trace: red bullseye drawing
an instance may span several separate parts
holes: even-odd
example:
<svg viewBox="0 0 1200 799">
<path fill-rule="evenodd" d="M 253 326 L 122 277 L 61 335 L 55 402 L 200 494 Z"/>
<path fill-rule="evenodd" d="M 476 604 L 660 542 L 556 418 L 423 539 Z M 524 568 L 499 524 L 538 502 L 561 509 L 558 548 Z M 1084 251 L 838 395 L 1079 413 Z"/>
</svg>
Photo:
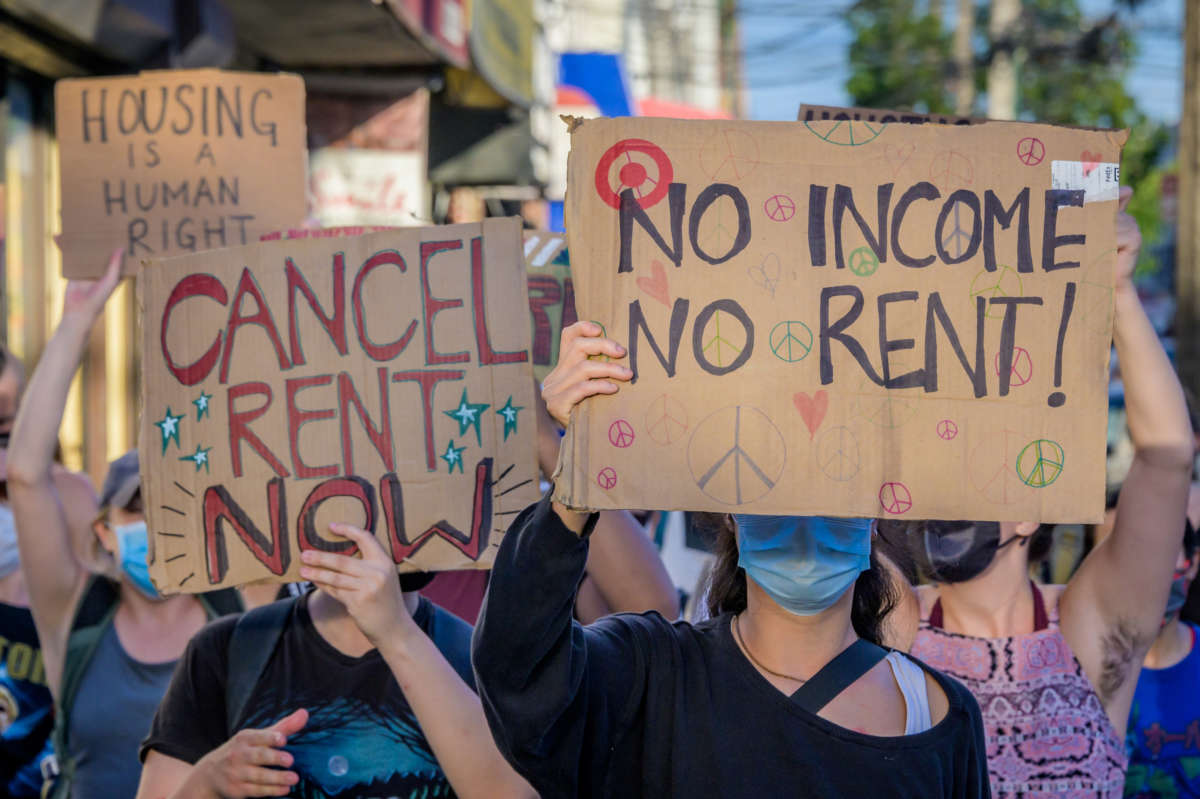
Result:
<svg viewBox="0 0 1200 799">
<path fill-rule="evenodd" d="M 616 447 L 621 448 L 628 448 L 634 442 L 635 436 L 632 426 L 625 419 L 618 419 L 611 424 L 608 431 L 608 437 L 611 444 Z"/>
<path fill-rule="evenodd" d="M 1041 163 L 1045 156 L 1045 147 L 1042 141 L 1035 137 L 1027 137 L 1020 140 L 1017 145 L 1017 155 L 1019 160 L 1024 164 L 1028 166 L 1033 166 Z"/>
<path fill-rule="evenodd" d="M 938 437 L 943 440 L 949 441 L 954 439 L 958 434 L 958 426 L 953 420 L 947 419 L 943 419 L 937 423 L 936 430 Z"/>
<path fill-rule="evenodd" d="M 764 204 L 764 211 L 770 220 L 778 222 L 784 222 L 793 218 L 796 212 L 796 206 L 794 200 L 789 196 L 785 194 L 776 194 L 767 199 Z"/>
<path fill-rule="evenodd" d="M 673 177 L 673 165 L 662 149 L 649 141 L 638 139 L 626 139 L 618 142 L 608 149 L 598 162 L 595 173 L 595 188 L 601 199 L 613 208 L 620 208 L 620 193 L 626 189 L 632 190 L 640 206 L 644 209 L 655 204 L 666 196 Z"/>
<path fill-rule="evenodd" d="M 603 489 L 607 491 L 613 489 L 617 482 L 617 475 L 615 471 L 612 467 L 604 467 L 599 472 L 597 476 L 597 484 Z"/>
<path fill-rule="evenodd" d="M 1017 387 L 1025 385 L 1033 378 L 1033 367 L 1031 357 L 1028 351 L 1021 347 L 1014 347 L 1012 358 L 1012 362 L 1010 378 L 1010 386 Z M 998 377 L 1001 373 L 1000 356 L 998 352 L 995 359 L 995 371 Z"/>
<path fill-rule="evenodd" d="M 912 498 L 910 492 L 903 483 L 891 481 L 883 484 L 879 492 L 880 505 L 887 514 L 900 515 L 905 513 L 912 508 Z"/>
</svg>

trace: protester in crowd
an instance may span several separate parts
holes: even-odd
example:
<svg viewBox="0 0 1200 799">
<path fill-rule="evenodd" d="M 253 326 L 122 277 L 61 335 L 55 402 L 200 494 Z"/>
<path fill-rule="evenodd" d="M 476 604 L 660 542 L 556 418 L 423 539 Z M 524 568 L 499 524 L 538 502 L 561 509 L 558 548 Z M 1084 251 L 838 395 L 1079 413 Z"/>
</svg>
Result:
<svg viewBox="0 0 1200 799">
<path fill-rule="evenodd" d="M 678 618 L 680 611 L 679 596 L 658 550 L 633 515 L 626 510 L 601 513 L 592 537 L 584 577 L 576 598 L 575 615 L 578 620 L 588 623 L 611 613 L 655 610 L 668 619 Z M 440 606 L 472 624 L 476 622 L 490 574 L 480 570 L 438 573 L 421 593 Z M 550 416 L 542 399 L 537 397 L 537 441 L 539 469 L 548 480 L 555 471 L 561 439 L 558 426 Z"/>
<path fill-rule="evenodd" d="M 0 794 L 15 799 L 40 796 L 43 783 L 43 763 L 53 763 L 50 734 L 53 724 L 53 702 L 47 683 L 42 654 L 29 604 L 28 592 L 20 565 L 16 528 L 9 504 L 6 480 L 7 451 L 14 419 L 24 391 L 25 375 L 23 364 L 6 349 L 0 346 L 0 637 L 5 642 L 0 651 Z M 95 494 L 86 476 L 55 466 L 51 472 L 77 543 L 80 530 L 91 538 L 90 523 L 96 504 Z"/>
<path fill-rule="evenodd" d="M 787 796 L 963 797 L 988 795 L 979 709 L 963 687 L 879 646 L 882 618 L 891 606 L 894 588 L 870 553 L 870 520 L 787 517 L 722 516 L 711 598 L 715 618 L 699 624 L 670 623 L 657 613 L 611 615 L 587 627 L 571 619 L 575 593 L 584 571 L 596 518 L 553 502 L 549 494 L 517 517 L 500 546 L 475 641 L 473 662 L 488 721 L 502 752 L 543 796 L 680 797 Z M 542 391 L 554 419 L 565 426 L 575 405 L 590 395 L 613 392 L 633 375 L 619 360 L 627 353 L 592 322 L 579 322 L 564 330 L 558 363 Z M 613 363 L 589 359 L 589 355 L 609 355 Z"/>
<path fill-rule="evenodd" d="M 1197 532 L 1200 527 L 1200 483 L 1192 483 L 1182 547 L 1177 558 L 1161 630 L 1145 657 L 1133 700 L 1126 742 L 1130 760 L 1125 783 L 1125 796 L 1140 799 L 1200 799 L 1200 648 L 1196 647 L 1197 625 L 1180 620 L 1179 613 L 1200 567 Z"/>
<path fill-rule="evenodd" d="M 397 576 L 393 562 L 372 534 L 336 523 L 331 532 L 352 540 L 362 558 L 305 550 L 301 575 L 318 590 L 210 624 L 188 646 L 141 751 L 145 763 L 138 797 L 301 796 L 305 797 L 386 796 L 532 797 L 534 792 L 503 760 L 490 736 L 473 683 L 469 657 L 471 627 L 414 592 L 429 576 L 421 573 Z"/>
<path fill-rule="evenodd" d="M 62 319 L 31 379 L 27 393 L 37 401 L 21 404 L 7 452 L 7 481 L 29 601 L 41 645 L 46 679 L 55 700 L 54 740 L 58 774 L 54 795 L 88 799 L 118 799 L 135 795 L 139 771 L 137 748 L 188 639 L 202 627 L 208 617 L 240 607 L 234 594 L 160 598 L 147 574 L 147 540 L 135 451 L 112 463 L 100 497 L 99 514 L 92 496 L 80 490 L 68 496 L 57 479 L 53 459 L 68 388 L 93 325 L 120 278 L 122 252 L 114 252 L 104 276 L 96 282 L 71 281 L 66 289 Z M 71 547 L 73 514 L 89 514 L 98 551 L 95 566 L 108 559 L 103 574 Z"/>
<path fill-rule="evenodd" d="M 1135 222 L 1125 211 L 1131 191 L 1123 189 L 1117 225 L 1114 339 L 1124 373 L 1128 427 L 1136 451 L 1117 506 L 1113 530 L 1089 555 L 1066 586 L 1037 586 L 1029 578 L 1030 552 L 1047 529 L 1034 522 L 931 522 L 918 524 L 909 537 L 932 584 L 918 589 L 919 619 L 911 617 L 907 635 L 915 637 L 912 653 L 965 683 L 982 705 L 993 796 L 1120 796 L 1123 789 L 1126 763 L 1123 740 L 1141 662 L 1159 631 L 1179 547 L 1191 471 L 1192 441 L 1181 387 L 1130 282 L 1141 239 Z"/>
</svg>

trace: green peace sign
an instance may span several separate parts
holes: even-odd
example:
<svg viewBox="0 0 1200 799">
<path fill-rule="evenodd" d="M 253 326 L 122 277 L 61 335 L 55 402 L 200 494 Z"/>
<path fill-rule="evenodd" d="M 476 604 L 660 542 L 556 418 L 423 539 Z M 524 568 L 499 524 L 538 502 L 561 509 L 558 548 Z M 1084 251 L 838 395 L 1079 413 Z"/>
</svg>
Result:
<svg viewBox="0 0 1200 799">
<path fill-rule="evenodd" d="M 1050 485 L 1060 476 L 1065 460 L 1065 452 L 1059 443 L 1046 439 L 1037 439 L 1026 445 L 1017 458 L 1016 465 L 1017 474 L 1025 485 L 1036 488 L 1042 488 Z"/>
<path fill-rule="evenodd" d="M 804 123 L 806 128 L 820 139 L 829 143 L 844 146 L 859 146 L 872 141 L 881 134 L 886 127 L 888 123 L 873 123 L 865 121 L 851 120 L 812 120 Z"/>
<path fill-rule="evenodd" d="M 810 328 L 802 322 L 793 320 L 779 322 L 770 333 L 769 342 L 772 353 L 779 359 L 789 363 L 803 360 L 811 351 L 813 344 L 813 334 Z"/>
<path fill-rule="evenodd" d="M 862 277 L 866 277 L 875 273 L 879 266 L 879 259 L 870 247 L 865 246 L 857 249 L 851 252 L 848 261 L 849 268 L 855 274 Z"/>
</svg>

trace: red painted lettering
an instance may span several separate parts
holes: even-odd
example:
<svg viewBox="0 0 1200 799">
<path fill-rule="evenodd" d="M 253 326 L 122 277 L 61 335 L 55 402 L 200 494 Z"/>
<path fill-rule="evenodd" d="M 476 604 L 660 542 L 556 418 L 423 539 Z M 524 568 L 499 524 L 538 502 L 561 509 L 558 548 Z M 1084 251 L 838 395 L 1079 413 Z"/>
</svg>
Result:
<svg viewBox="0 0 1200 799">
<path fill-rule="evenodd" d="M 225 341 L 220 372 L 220 383 L 227 382 L 230 363 L 230 356 L 238 329 L 244 324 L 253 324 L 262 327 L 273 344 L 280 369 L 286 370 L 291 367 L 275 324 L 259 287 L 249 268 L 244 268 L 240 278 L 236 294 L 230 308 L 230 314 L 226 327 Z M 258 307 L 253 315 L 243 315 L 241 308 L 244 297 L 252 297 Z"/>
<path fill-rule="evenodd" d="M 433 435 L 433 414 L 432 406 L 434 389 L 437 383 L 444 380 L 462 380 L 465 373 L 461 370 L 413 370 L 393 373 L 392 382 L 416 381 L 420 384 L 422 396 L 427 471 L 436 471 L 436 465 Z"/>
<path fill-rule="evenodd" d="M 373 487 L 363 479 L 355 476 L 331 478 L 316 486 L 306 499 L 297 520 L 299 547 L 301 551 L 312 549 L 349 555 L 357 553 L 357 545 L 347 539 L 333 541 L 320 535 L 316 528 L 316 514 L 319 506 L 327 500 L 336 497 L 345 497 L 358 500 L 364 509 L 364 520 L 360 528 L 374 533 L 375 523 L 375 504 Z"/>
<path fill-rule="evenodd" d="M 361 346 L 368 356 L 377 361 L 386 362 L 393 360 L 406 348 L 416 331 L 417 325 L 416 319 L 412 320 L 401 337 L 390 343 L 381 345 L 372 341 L 367 333 L 365 311 L 362 301 L 362 289 L 367 276 L 376 268 L 385 264 L 396 265 L 402 272 L 406 272 L 406 264 L 402 256 L 394 250 L 386 250 L 375 254 L 364 263 L 357 274 L 352 289 L 352 304 L 354 311 L 354 319 L 357 336 Z"/>
<path fill-rule="evenodd" d="M 453 241 L 423 242 L 420 248 L 421 283 L 423 292 L 426 353 L 426 365 L 434 365 L 469 362 L 469 354 L 465 351 L 449 354 L 438 353 L 434 341 L 434 319 L 437 314 L 446 309 L 462 307 L 463 302 L 460 298 L 446 299 L 433 296 L 430 287 L 428 266 L 432 256 L 439 252 L 462 249 L 462 239 Z"/>
<path fill-rule="evenodd" d="M 287 282 L 290 352 L 293 365 L 304 365 L 306 361 L 300 340 L 296 310 L 296 292 L 301 292 L 318 321 L 326 330 L 339 354 L 346 355 L 348 351 L 345 320 L 344 287 L 345 266 L 343 252 L 334 254 L 332 282 L 334 312 L 332 316 L 325 313 L 308 282 L 289 256 L 285 263 L 285 273 Z"/>
<path fill-rule="evenodd" d="M 304 389 L 332 384 L 333 375 L 328 374 L 317 376 L 289 379 L 285 381 L 286 404 L 288 423 L 288 433 L 292 463 L 295 470 L 296 477 L 301 479 L 334 476 L 338 474 L 338 468 L 336 464 L 314 467 L 307 466 L 301 458 L 298 438 L 301 427 L 308 422 L 334 418 L 335 409 L 303 410 L 296 406 L 296 395 Z"/>
<path fill-rule="evenodd" d="M 381 503 L 392 555 L 394 562 L 400 563 L 417 551 L 432 537 L 437 536 L 447 541 L 474 562 L 487 547 L 492 521 L 492 458 L 483 458 L 476 467 L 472 517 L 469 533 L 465 534 L 444 519 L 436 523 L 414 538 L 408 539 L 405 528 L 402 487 L 395 474 L 386 474 L 380 483 Z"/>
<path fill-rule="evenodd" d="M 241 477 L 243 473 L 240 445 L 243 439 L 269 464 L 278 476 L 283 477 L 291 476 L 286 468 L 254 432 L 250 431 L 249 424 L 263 415 L 268 409 L 272 400 L 272 392 L 268 383 L 255 381 L 229 387 L 227 397 L 228 409 L 229 443 L 233 470 L 235 477 Z M 247 411 L 235 411 L 234 404 L 237 399 L 255 394 L 263 396 L 264 400 L 261 406 Z"/>
<path fill-rule="evenodd" d="M 232 498 L 224 486 L 212 486 L 205 491 L 203 499 L 203 520 L 208 577 L 210 584 L 217 584 L 224 579 L 228 571 L 229 559 L 222 522 L 229 526 L 249 549 L 256 559 L 276 575 L 284 575 L 290 566 L 289 542 L 286 533 L 286 500 L 282 478 L 272 478 L 266 486 L 270 538 L 263 534 L 239 505 Z"/>
<path fill-rule="evenodd" d="M 480 365 L 486 365 L 527 362 L 529 358 L 527 350 L 500 352 L 493 350 L 487 324 L 486 295 L 483 271 L 482 237 L 476 237 L 471 240 L 471 271 L 475 334 Z"/>
<path fill-rule="evenodd" d="M 338 374 L 338 399 L 340 414 L 342 449 L 344 468 L 343 474 L 355 474 L 349 410 L 352 404 L 369 439 L 381 458 L 385 467 L 389 471 L 395 470 L 394 461 L 390 409 L 388 399 L 387 369 L 381 366 L 377 371 L 379 386 L 381 425 L 377 428 L 372 421 L 347 371 Z"/>
<path fill-rule="evenodd" d="M 192 363 L 184 366 L 177 365 L 170 354 L 167 341 L 168 327 L 170 316 L 176 305 L 191 297 L 208 297 L 223 305 L 227 304 L 228 298 L 225 288 L 216 277 L 205 274 L 191 274 L 179 281 L 169 295 L 162 314 L 160 332 L 160 344 L 163 357 L 168 368 L 178 381 L 187 386 L 195 385 L 205 379 L 216 364 L 220 353 L 221 337 L 219 331 L 213 343 L 201 357 Z"/>
</svg>

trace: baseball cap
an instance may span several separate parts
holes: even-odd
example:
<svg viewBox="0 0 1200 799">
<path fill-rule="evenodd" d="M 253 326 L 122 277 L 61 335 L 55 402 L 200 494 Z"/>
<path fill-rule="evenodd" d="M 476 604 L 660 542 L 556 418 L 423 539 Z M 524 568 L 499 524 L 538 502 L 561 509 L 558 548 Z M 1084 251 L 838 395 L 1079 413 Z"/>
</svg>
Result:
<svg viewBox="0 0 1200 799">
<path fill-rule="evenodd" d="M 110 463 L 102 488 L 100 499 L 100 508 L 105 509 L 114 507 L 123 508 L 129 503 L 140 487 L 139 463 L 137 450 L 131 450 Z"/>
</svg>

